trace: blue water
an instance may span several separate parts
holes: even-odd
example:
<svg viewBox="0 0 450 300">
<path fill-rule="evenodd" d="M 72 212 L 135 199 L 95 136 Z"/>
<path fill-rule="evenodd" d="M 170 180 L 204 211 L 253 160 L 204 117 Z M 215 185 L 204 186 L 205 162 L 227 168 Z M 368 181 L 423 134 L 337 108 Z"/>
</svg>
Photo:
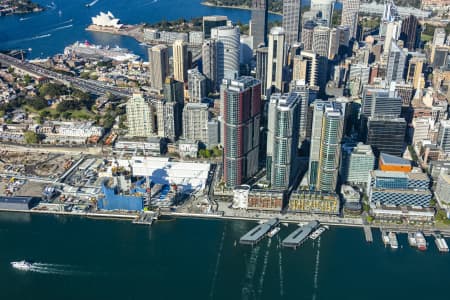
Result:
<svg viewBox="0 0 450 300">
<path fill-rule="evenodd" d="M 448 283 L 450 279 L 450 254 L 439 254 L 432 239 L 428 238 L 429 248 L 425 253 L 408 247 L 405 233 L 399 236 L 400 249 L 384 248 L 378 231 L 374 231 L 374 244 L 365 243 L 363 229 L 332 228 L 315 241 L 308 240 L 297 250 L 279 248 L 280 241 L 297 228 L 297 225 L 283 226 L 279 234 L 271 239 L 265 239 L 255 247 L 234 245 L 235 241 L 256 224 L 251 222 L 180 219 L 169 221 L 159 221 L 150 228 L 140 225 L 134 225 L 129 221 L 111 221 L 69 217 L 0 213 L 0 299 L 40 300 L 95 299 L 119 300 L 130 299 L 196 299 L 222 299 L 227 300 L 268 299 L 349 300 L 448 299 Z M 14 270 L 9 263 L 24 258 L 38 263 L 30 272 Z"/>
<path fill-rule="evenodd" d="M 91 18 L 101 11 L 105 12 L 110 11 L 125 24 L 136 24 L 144 22 L 153 23 L 163 20 L 175 20 L 181 18 L 189 19 L 193 17 L 200 17 L 206 15 L 225 15 L 235 22 L 240 21 L 247 24 L 250 17 L 250 11 L 244 10 L 208 7 L 200 4 L 203 0 L 155 0 L 116 0 L 100 0 L 92 7 L 86 8 L 85 4 L 91 2 L 90 0 L 36 0 L 45 7 L 54 1 L 55 8 L 49 8 L 44 12 L 25 15 L 17 15 L 0 17 L 0 49 L 25 49 L 32 48 L 29 58 L 46 57 L 63 52 L 65 46 L 74 42 L 87 40 L 92 43 L 97 44 L 125 47 L 140 55 L 143 59 L 147 59 L 147 48 L 138 44 L 134 39 L 105 33 L 94 33 L 84 30 L 91 22 Z M 280 16 L 271 15 L 270 19 L 280 19 Z"/>
</svg>

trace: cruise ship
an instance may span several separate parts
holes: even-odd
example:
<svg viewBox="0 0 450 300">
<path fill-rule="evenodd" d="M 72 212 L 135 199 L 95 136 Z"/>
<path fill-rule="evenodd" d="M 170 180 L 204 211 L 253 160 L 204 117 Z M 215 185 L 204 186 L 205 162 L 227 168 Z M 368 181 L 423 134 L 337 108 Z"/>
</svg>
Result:
<svg viewBox="0 0 450 300">
<path fill-rule="evenodd" d="M 91 44 L 87 41 L 83 42 L 76 42 L 72 45 L 66 47 L 64 51 L 64 55 L 76 55 L 81 57 L 92 58 L 105 58 L 114 60 L 119 61 L 134 61 L 139 59 L 139 56 L 132 53 L 129 50 L 117 47 L 113 47 L 96 45 Z"/>
</svg>

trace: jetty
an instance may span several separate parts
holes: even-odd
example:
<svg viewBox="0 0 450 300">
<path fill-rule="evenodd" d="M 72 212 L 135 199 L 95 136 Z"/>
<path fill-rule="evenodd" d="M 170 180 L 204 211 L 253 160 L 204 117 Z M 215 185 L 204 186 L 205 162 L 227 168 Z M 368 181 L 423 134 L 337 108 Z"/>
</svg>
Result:
<svg viewBox="0 0 450 300">
<path fill-rule="evenodd" d="M 239 242 L 240 244 L 249 245 L 255 245 L 259 242 L 265 237 L 267 233 L 277 226 L 278 226 L 279 222 L 280 222 L 278 218 L 273 218 L 255 227 L 248 232 L 243 236 L 240 238 Z"/>
<path fill-rule="evenodd" d="M 363 227 L 366 241 L 369 243 L 372 243 L 373 241 L 373 237 L 371 227 L 367 225 L 364 225 Z"/>
<path fill-rule="evenodd" d="M 319 226 L 319 222 L 317 221 L 312 221 L 307 224 L 303 226 L 298 228 L 282 241 L 282 246 L 296 249 L 298 247 L 308 238 L 309 234 L 313 231 Z"/>
</svg>

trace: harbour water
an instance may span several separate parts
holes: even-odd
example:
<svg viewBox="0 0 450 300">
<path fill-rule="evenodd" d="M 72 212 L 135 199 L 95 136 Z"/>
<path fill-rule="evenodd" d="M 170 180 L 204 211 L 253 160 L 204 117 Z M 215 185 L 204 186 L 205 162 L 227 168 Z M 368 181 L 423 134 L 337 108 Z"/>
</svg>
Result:
<svg viewBox="0 0 450 300">
<path fill-rule="evenodd" d="M 314 241 L 309 240 L 296 250 L 280 248 L 280 241 L 295 229 L 296 225 L 282 228 L 279 234 L 271 239 L 265 239 L 255 247 L 235 245 L 235 241 L 256 224 L 252 222 L 187 219 L 175 219 L 159 221 L 152 227 L 134 225 L 127 221 L 98 220 L 75 217 L 0 213 L 0 271 L 2 299 L 218 299 L 410 299 L 447 298 L 448 291 L 446 283 L 450 277 L 450 254 L 439 254 L 432 240 L 428 238 L 429 248 L 427 252 L 421 252 L 408 246 L 406 235 L 399 235 L 400 248 L 395 250 L 383 246 L 376 230 L 373 244 L 365 243 L 363 229 L 338 228 L 333 227 Z M 31 271 L 14 270 L 8 263 L 24 259 L 36 262 Z"/>
<path fill-rule="evenodd" d="M 28 57 L 33 58 L 45 57 L 63 52 L 64 47 L 77 41 L 87 41 L 96 44 L 125 47 L 140 55 L 143 59 L 147 59 L 147 47 L 141 45 L 132 38 L 105 33 L 89 32 L 84 29 L 91 23 L 91 18 L 101 11 L 110 11 L 125 24 L 154 23 L 164 19 L 169 21 L 183 18 L 188 20 L 194 17 L 200 17 L 206 15 L 225 15 L 235 22 L 249 23 L 250 11 L 246 10 L 211 7 L 201 5 L 202 0 L 130 0 L 124 1 L 100 0 L 91 7 L 85 7 L 89 0 L 37 0 L 36 2 L 47 8 L 45 12 L 31 14 L 0 17 L 0 49 L 24 49 L 33 48 Z M 270 15 L 270 20 L 281 19 L 278 15 Z"/>
</svg>

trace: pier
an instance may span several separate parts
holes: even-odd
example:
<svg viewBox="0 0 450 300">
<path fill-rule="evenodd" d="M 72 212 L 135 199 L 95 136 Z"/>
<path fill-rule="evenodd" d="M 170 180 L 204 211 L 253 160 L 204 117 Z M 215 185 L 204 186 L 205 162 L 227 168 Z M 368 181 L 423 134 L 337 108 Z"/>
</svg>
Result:
<svg viewBox="0 0 450 300">
<path fill-rule="evenodd" d="M 368 243 L 372 243 L 373 241 L 373 236 L 372 231 L 370 226 L 366 225 L 363 226 L 366 242 L 367 241 Z"/>
<path fill-rule="evenodd" d="M 309 235 L 314 230 L 319 226 L 319 222 L 317 221 L 314 221 L 310 222 L 306 225 L 298 228 L 282 241 L 282 246 L 284 247 L 288 247 L 296 249 L 298 247 L 306 240 Z"/>
<path fill-rule="evenodd" d="M 239 242 L 240 244 L 249 245 L 255 245 L 263 239 L 270 230 L 277 226 L 280 222 L 278 218 L 273 218 L 275 219 L 271 219 L 266 222 L 255 227 L 240 238 Z"/>
</svg>

